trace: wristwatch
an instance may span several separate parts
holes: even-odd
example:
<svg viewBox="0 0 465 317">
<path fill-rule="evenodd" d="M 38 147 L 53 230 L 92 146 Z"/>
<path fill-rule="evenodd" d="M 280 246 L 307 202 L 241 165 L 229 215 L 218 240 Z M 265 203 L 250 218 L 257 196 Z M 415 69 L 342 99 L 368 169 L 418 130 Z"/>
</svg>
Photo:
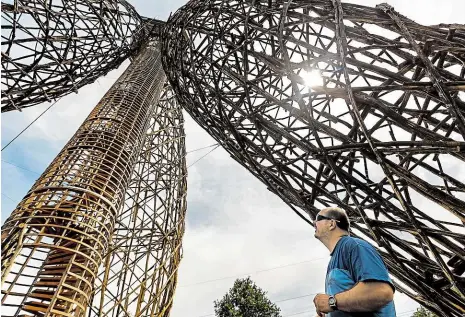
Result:
<svg viewBox="0 0 465 317">
<path fill-rule="evenodd" d="M 328 301 L 330 308 L 334 310 L 338 310 L 337 306 L 337 302 L 335 296 L 331 295 L 330 294 Z"/>
</svg>

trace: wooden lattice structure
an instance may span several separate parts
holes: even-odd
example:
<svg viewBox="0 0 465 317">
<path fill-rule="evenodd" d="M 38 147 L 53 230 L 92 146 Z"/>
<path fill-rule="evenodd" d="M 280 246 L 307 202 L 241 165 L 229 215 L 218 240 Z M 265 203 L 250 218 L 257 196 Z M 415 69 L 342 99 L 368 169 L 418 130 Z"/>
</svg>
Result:
<svg viewBox="0 0 465 317">
<path fill-rule="evenodd" d="M 2 3 L 1 37 L 2 41 L 2 101 L 1 112 L 17 110 L 47 101 L 52 101 L 64 95 L 77 91 L 81 87 L 94 81 L 117 67 L 137 50 L 141 43 L 146 39 L 141 18 L 131 5 L 124 0 L 109 0 L 97 1 L 79 0 L 75 1 L 53 0 L 15 0 L 10 3 Z"/>
<path fill-rule="evenodd" d="M 158 45 L 153 42 L 144 47 L 133 62 L 102 99 L 68 143 L 37 181 L 2 227 L 2 316 L 84 316 L 90 305 L 96 303 L 90 313 L 100 310 L 115 316 L 132 316 L 145 314 L 149 311 L 167 311 L 171 304 L 180 257 L 180 243 L 183 232 L 185 205 L 185 151 L 182 115 L 173 100 L 167 89 L 158 109 L 158 101 L 165 82 Z M 132 304 L 137 300 L 137 310 Z"/>
<path fill-rule="evenodd" d="M 399 14 L 386 4 L 374 8 L 342 3 L 338 0 L 261 0 L 252 1 L 192 0 L 171 17 L 162 37 L 164 69 L 182 107 L 240 163 L 264 183 L 306 221 L 310 224 L 320 209 L 334 204 L 347 210 L 352 221 L 354 234 L 377 246 L 395 279 L 397 288 L 441 316 L 462 316 L 465 312 L 465 163 L 465 28 L 461 25 L 423 26 Z"/>
<path fill-rule="evenodd" d="M 372 8 L 329 0 L 234 0 L 192 0 L 167 22 L 141 18 L 125 0 L 87 1 L 17 1 L 2 4 L 2 112 L 26 107 L 57 98 L 95 80 L 117 66 L 130 55 L 134 60 L 2 226 L 2 315 L 7 316 L 168 316 L 172 304 L 184 228 L 186 183 L 185 150 L 181 106 L 237 160 L 290 206 L 305 221 L 311 224 L 319 209 L 335 204 L 347 210 L 352 221 L 353 234 L 376 245 L 392 273 L 398 289 L 441 316 L 462 316 L 465 312 L 465 27 L 459 24 L 426 26 L 413 22 L 385 4 Z M 154 42 L 148 42 L 149 37 L 161 37 L 162 55 Z M 173 91 L 165 84 L 160 58 Z"/>
<path fill-rule="evenodd" d="M 173 303 L 174 292 L 177 282 L 177 273 L 182 255 L 181 244 L 184 230 L 186 207 L 186 184 L 187 172 L 186 168 L 184 124 L 181 110 L 170 88 L 167 84 L 152 115 L 143 146 L 133 172 L 125 198 L 124 206 L 117 218 L 110 251 L 103 266 L 100 270 L 97 279 L 94 298 L 88 316 L 168 316 Z"/>
</svg>

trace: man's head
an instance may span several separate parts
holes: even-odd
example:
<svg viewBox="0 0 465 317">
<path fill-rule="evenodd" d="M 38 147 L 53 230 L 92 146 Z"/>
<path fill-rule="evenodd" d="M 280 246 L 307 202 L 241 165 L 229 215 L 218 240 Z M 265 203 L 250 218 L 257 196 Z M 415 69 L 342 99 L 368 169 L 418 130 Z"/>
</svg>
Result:
<svg viewBox="0 0 465 317">
<path fill-rule="evenodd" d="M 330 207 L 321 210 L 318 214 L 314 222 L 315 230 L 315 237 L 322 241 L 326 240 L 327 241 L 334 237 L 338 237 L 345 234 L 348 234 L 350 226 L 350 223 L 346 212 L 342 209 L 335 207 Z"/>
</svg>

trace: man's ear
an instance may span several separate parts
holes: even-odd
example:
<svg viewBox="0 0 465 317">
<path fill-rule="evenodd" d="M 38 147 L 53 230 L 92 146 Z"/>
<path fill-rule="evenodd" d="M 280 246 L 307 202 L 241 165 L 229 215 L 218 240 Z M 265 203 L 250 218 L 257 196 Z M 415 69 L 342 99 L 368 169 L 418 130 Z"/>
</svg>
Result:
<svg viewBox="0 0 465 317">
<path fill-rule="evenodd" d="M 331 221 L 331 225 L 330 226 L 331 230 L 335 230 L 337 227 L 336 221 Z"/>
</svg>

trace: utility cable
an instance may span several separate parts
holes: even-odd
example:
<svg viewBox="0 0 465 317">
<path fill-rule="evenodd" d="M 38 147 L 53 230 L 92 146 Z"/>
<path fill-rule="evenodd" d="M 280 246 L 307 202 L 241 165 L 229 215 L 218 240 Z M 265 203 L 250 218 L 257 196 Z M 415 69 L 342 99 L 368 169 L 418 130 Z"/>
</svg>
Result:
<svg viewBox="0 0 465 317">
<path fill-rule="evenodd" d="M 11 165 L 23 170 L 28 171 L 35 174 L 41 175 L 42 173 L 26 168 L 26 167 L 15 164 L 9 161 L 3 160 L 4 159 L 0 160 L 4 163 Z M 198 151 L 204 149 L 209 148 L 213 146 L 218 145 L 218 143 L 207 146 L 199 148 L 186 152 L 186 154 L 187 154 Z M 206 156 L 205 154 L 204 158 Z"/>
<path fill-rule="evenodd" d="M 187 169 L 191 167 L 205 157 L 215 150 L 219 147 L 219 143 L 217 146 L 208 152 L 193 163 L 187 167 Z"/>
<path fill-rule="evenodd" d="M 212 147 L 216 145 L 220 145 L 217 143 L 207 146 L 203 147 L 188 151 L 185 153 L 187 154 L 198 151 L 204 149 L 206 149 Z"/>
<path fill-rule="evenodd" d="M 296 265 L 313 262 L 324 259 L 327 257 L 322 257 L 320 258 L 319 258 L 298 262 L 288 264 L 270 268 L 256 271 L 247 273 L 240 274 L 232 276 L 223 277 L 211 280 L 202 281 L 194 283 L 183 285 L 178 286 L 178 288 L 187 287 L 214 282 L 218 281 L 223 280 L 240 277 L 255 274 L 261 273 L 263 272 L 270 271 Z"/>
<path fill-rule="evenodd" d="M 302 298 L 312 296 L 317 294 L 319 293 L 312 293 L 314 294 L 309 294 L 296 297 L 289 298 L 281 300 L 269 300 L 274 303 L 286 301 Z M 196 316 L 197 317 L 206 317 L 213 316 L 216 314 L 212 313 L 211 314 Z M 310 310 L 306 311 L 298 313 L 296 314 L 300 314 L 306 312 L 310 312 Z M 293 316 L 291 315 L 286 315 L 282 317 Z"/>
<path fill-rule="evenodd" d="M 0 150 L 2 151 L 5 149 L 21 135 L 34 123 L 51 108 L 59 101 L 61 100 L 62 96 L 59 98 L 48 107 L 37 117 L 22 130 L 12 139 Z M 78 81 L 77 83 L 79 83 Z"/>
<path fill-rule="evenodd" d="M 78 84 L 89 76 L 98 67 L 104 62 L 106 61 L 106 59 L 102 59 L 98 64 L 83 77 L 72 85 L 69 89 L 65 91 L 65 93 L 58 98 L 37 117 L 22 130 L 11 140 L 0 150 L 2 151 L 4 150 L 21 135 L 31 126 L 50 109 L 57 103 L 69 92 L 74 89 L 75 89 L 76 85 Z M 145 29 L 144 25 L 142 24 L 139 30 L 135 30 L 137 31 L 132 35 L 134 36 L 138 34 L 138 32 L 139 32 Z"/>
<path fill-rule="evenodd" d="M 2 195 L 14 203 L 16 202 L 10 197 L 2 192 L 1 195 Z"/>
<path fill-rule="evenodd" d="M 2 160 L 1 161 L 3 162 L 16 167 L 20 169 L 22 169 L 30 172 L 36 174 L 40 175 L 42 174 L 35 171 L 29 169 L 22 166 L 17 165 L 8 161 Z"/>
</svg>

